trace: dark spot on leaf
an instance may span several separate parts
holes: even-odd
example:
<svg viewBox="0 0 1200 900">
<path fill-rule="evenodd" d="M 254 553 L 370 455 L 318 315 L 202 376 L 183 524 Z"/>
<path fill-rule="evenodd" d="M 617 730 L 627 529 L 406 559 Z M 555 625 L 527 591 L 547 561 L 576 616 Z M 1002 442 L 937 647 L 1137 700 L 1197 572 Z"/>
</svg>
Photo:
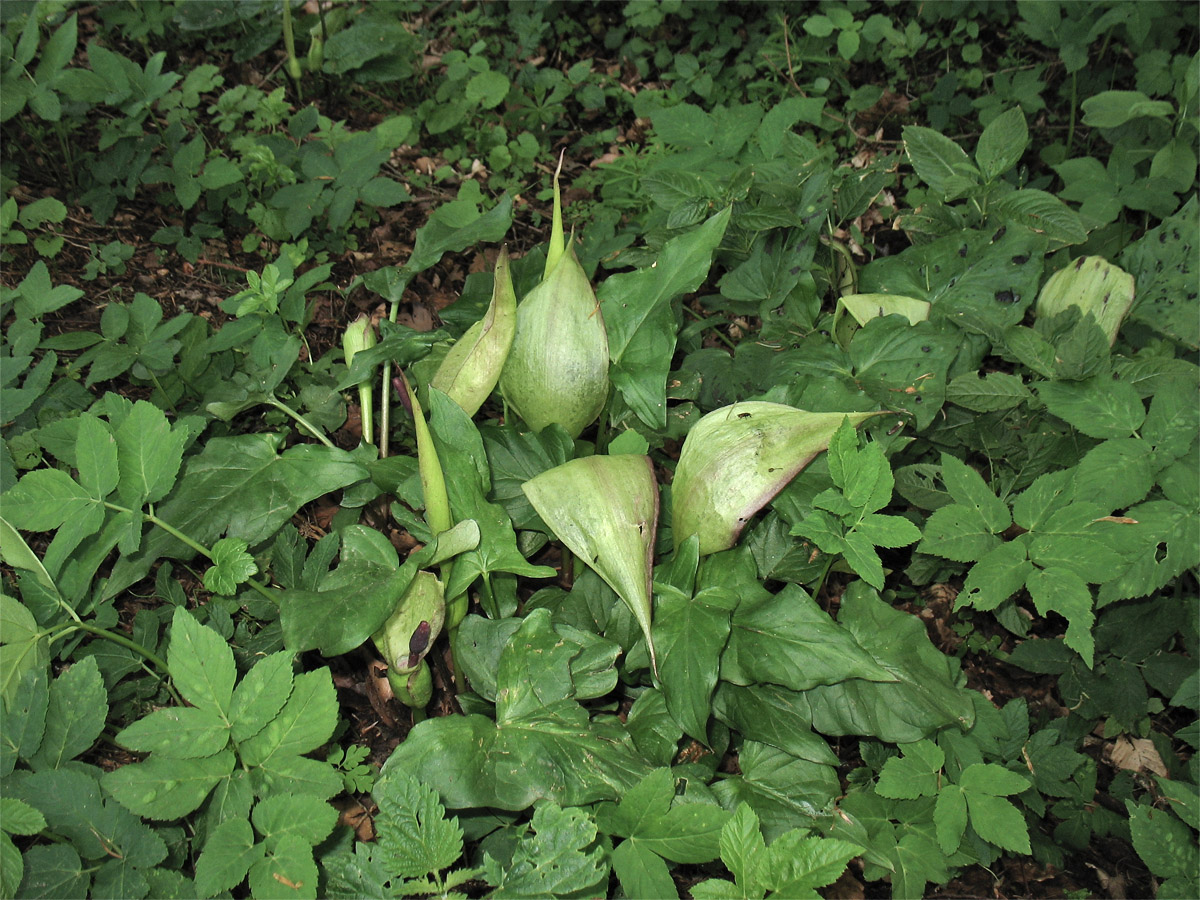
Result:
<svg viewBox="0 0 1200 900">
<path fill-rule="evenodd" d="M 997 241 L 1005 235 L 1006 231 L 1006 226 L 1001 226 L 992 237 L 993 242 Z"/>
<path fill-rule="evenodd" d="M 798 275 L 801 270 L 801 266 L 794 266 L 789 270 L 789 274 L 793 275 Z"/>
<path fill-rule="evenodd" d="M 741 419 L 751 417 L 751 413 L 745 412 L 738 414 L 738 418 Z"/>
<path fill-rule="evenodd" d="M 958 254 L 961 258 L 965 258 L 968 254 L 968 244 L 963 244 L 961 248 L 958 250 Z"/>
<path fill-rule="evenodd" d="M 923 397 L 920 395 L 916 395 L 914 398 L 914 403 L 919 404 L 923 403 Z"/>
<path fill-rule="evenodd" d="M 927 353 L 931 352 L 931 347 L 929 346 L 923 346 L 922 345 L 921 350 L 923 353 Z"/>
<path fill-rule="evenodd" d="M 1023 265 L 1027 263 L 1030 258 L 1028 255 L 1023 254 L 1012 257 L 1012 262 L 1017 265 Z"/>
<path fill-rule="evenodd" d="M 1017 294 L 1010 290 L 1003 290 L 995 292 L 994 296 L 996 301 L 1001 303 L 1010 304 L 1017 302 L 1020 298 L 1019 294 Z"/>
<path fill-rule="evenodd" d="M 1077 259 L 1073 267 L 1077 270 L 1081 270 L 1083 267 L 1085 262 L 1085 258 L 1081 257 L 1082 258 Z"/>
</svg>

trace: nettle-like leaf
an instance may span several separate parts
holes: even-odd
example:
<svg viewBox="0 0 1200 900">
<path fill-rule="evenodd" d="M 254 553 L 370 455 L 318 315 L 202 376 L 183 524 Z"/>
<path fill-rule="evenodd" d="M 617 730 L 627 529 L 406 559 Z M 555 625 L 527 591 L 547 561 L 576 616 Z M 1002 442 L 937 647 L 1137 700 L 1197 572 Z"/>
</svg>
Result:
<svg viewBox="0 0 1200 900">
<path fill-rule="evenodd" d="M 571 661 L 582 649 L 563 640 L 551 625 L 549 609 L 536 609 L 529 613 L 501 652 L 497 674 L 495 720 L 479 714 L 431 719 L 417 725 L 384 766 L 384 774 L 397 767 L 436 789 L 450 808 L 493 806 L 501 809 L 524 810 L 540 797 L 571 806 L 618 797 L 647 773 L 649 767 L 637 756 L 627 731 L 615 722 L 590 721 L 587 711 L 573 699 L 575 692 L 571 674 Z"/>
<path fill-rule="evenodd" d="M 776 403 L 753 401 L 739 403 L 711 412 L 694 425 L 684 441 L 672 486 L 672 532 L 677 546 L 693 535 L 699 535 L 701 556 L 733 547 L 750 519 L 825 448 L 844 418 L 857 425 L 877 412 L 813 413 Z"/>
<path fill-rule="evenodd" d="M 214 593 L 230 596 L 236 593 L 237 587 L 258 572 L 257 564 L 252 556 L 247 552 L 247 542 L 232 538 L 222 538 L 211 549 L 213 564 L 205 573 L 203 581 L 206 588 Z"/>
</svg>

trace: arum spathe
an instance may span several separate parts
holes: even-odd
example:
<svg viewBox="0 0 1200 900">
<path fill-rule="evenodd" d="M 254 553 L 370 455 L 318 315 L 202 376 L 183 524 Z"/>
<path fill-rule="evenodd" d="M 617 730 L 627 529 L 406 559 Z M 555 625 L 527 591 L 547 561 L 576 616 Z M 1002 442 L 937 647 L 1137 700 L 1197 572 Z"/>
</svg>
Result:
<svg viewBox="0 0 1200 900">
<path fill-rule="evenodd" d="M 494 270 L 495 281 L 491 303 L 484 317 L 475 323 L 449 351 L 431 381 L 432 386 L 446 393 L 470 416 L 474 415 L 496 386 L 512 345 L 517 325 L 517 302 L 510 274 L 507 250 L 502 248 Z"/>
<path fill-rule="evenodd" d="M 856 425 L 879 412 L 844 412 L 814 413 L 775 403 L 752 401 L 733 404 L 705 415 L 691 428 L 683 445 L 672 485 L 672 530 L 676 548 L 692 535 L 698 535 L 701 556 L 734 547 L 746 523 L 824 449 L 845 418 Z"/>
<path fill-rule="evenodd" d="M 432 572 L 418 571 L 392 614 L 372 637 L 388 665 L 390 672 L 404 676 L 415 671 L 440 633 L 445 622 L 445 607 L 443 585 Z"/>
<path fill-rule="evenodd" d="M 369 317 L 365 312 L 347 326 L 343 336 L 343 347 L 346 366 L 349 368 L 355 355 L 359 352 L 376 346 L 377 339 Z M 373 387 L 372 380 L 370 376 L 358 385 L 361 428 L 363 440 L 370 445 L 373 438 Z"/>
<path fill-rule="evenodd" d="M 1108 338 L 1110 346 L 1114 345 L 1120 325 L 1132 306 L 1135 295 L 1135 280 L 1133 276 L 1099 256 L 1080 258 L 1052 275 L 1042 288 L 1036 302 L 1036 312 L 1039 317 L 1056 315 L 1071 306 L 1076 306 L 1084 313 L 1091 313 Z"/>
<path fill-rule="evenodd" d="M 516 333 L 499 382 L 504 399 L 530 427 L 538 431 L 557 422 L 574 438 L 599 416 L 607 400 L 609 390 L 607 333 L 596 296 L 569 243 L 564 247 L 559 187 L 556 173 L 554 219 L 545 272 L 541 283 L 528 293 L 517 309 Z"/>
<path fill-rule="evenodd" d="M 532 506 L 560 540 L 612 587 L 632 612 L 645 637 L 655 671 L 656 661 L 651 634 L 651 587 L 655 536 L 659 511 L 659 494 L 648 456 L 620 455 L 578 458 L 544 472 L 523 484 L 522 489 Z"/>
</svg>

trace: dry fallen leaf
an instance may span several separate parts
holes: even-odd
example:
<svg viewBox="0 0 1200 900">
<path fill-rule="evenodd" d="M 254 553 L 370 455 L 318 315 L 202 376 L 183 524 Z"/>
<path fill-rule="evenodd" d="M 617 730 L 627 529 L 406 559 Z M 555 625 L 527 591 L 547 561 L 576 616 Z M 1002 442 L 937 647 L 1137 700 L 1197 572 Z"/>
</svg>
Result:
<svg viewBox="0 0 1200 900">
<path fill-rule="evenodd" d="M 1149 739 L 1141 738 L 1133 739 L 1123 735 L 1115 739 L 1105 750 L 1105 755 L 1114 767 L 1139 772 L 1149 772 L 1166 777 L 1168 772 L 1157 750 Z"/>
</svg>

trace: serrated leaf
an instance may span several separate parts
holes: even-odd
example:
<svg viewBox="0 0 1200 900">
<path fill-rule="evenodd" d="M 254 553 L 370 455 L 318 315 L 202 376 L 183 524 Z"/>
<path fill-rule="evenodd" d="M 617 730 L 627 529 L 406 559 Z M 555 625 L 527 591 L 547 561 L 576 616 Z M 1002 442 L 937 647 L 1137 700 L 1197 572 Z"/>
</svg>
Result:
<svg viewBox="0 0 1200 900">
<path fill-rule="evenodd" d="M 80 416 L 75 447 L 75 454 L 80 484 L 97 499 L 103 499 L 116 488 L 119 476 L 117 443 L 108 427 L 95 416 L 86 413 Z"/>
<path fill-rule="evenodd" d="M 1075 485 L 1078 495 L 1098 504 L 1108 511 L 1125 509 L 1145 499 L 1154 483 L 1151 461 L 1151 447 L 1149 442 L 1141 439 L 1125 438 L 1105 441 L 1087 452 L 1077 467 Z"/>
<path fill-rule="evenodd" d="M 942 557 L 959 562 L 970 562 L 981 559 L 994 548 L 1000 545 L 1001 541 L 988 527 L 976 508 L 957 503 L 936 509 L 926 521 L 922 540 L 916 549 L 920 552 Z"/>
<path fill-rule="evenodd" d="M 982 839 L 1008 851 L 1027 855 L 1031 853 L 1026 822 L 1019 809 L 1009 801 L 1000 797 L 968 791 L 964 791 L 969 812 L 971 826 Z"/>
<path fill-rule="evenodd" d="M 6 704 L 12 704 L 17 695 L 20 683 L 27 673 L 36 669 L 43 669 L 50 659 L 47 640 L 32 613 L 18 601 L 4 594 L 0 594 L 0 695 Z"/>
<path fill-rule="evenodd" d="M 187 760 L 153 755 L 143 762 L 126 765 L 106 774 L 103 779 L 104 788 L 129 810 L 146 818 L 161 820 L 174 819 L 189 814 L 199 807 L 215 785 L 232 771 L 235 761 L 232 751 L 224 750 L 212 756 Z"/>
<path fill-rule="evenodd" d="M 249 765 L 265 765 L 272 760 L 306 753 L 317 748 L 329 738 L 337 724 L 338 714 L 337 697 L 328 668 L 324 667 L 297 675 L 288 699 L 279 713 L 260 731 L 239 745 L 239 754 L 243 762 Z"/>
<path fill-rule="evenodd" d="M 958 785 L 947 784 L 938 792 L 934 815 L 934 819 L 939 847 L 946 856 L 952 856 L 958 849 L 967 824 L 968 814 L 966 800 L 962 790 Z"/>
<path fill-rule="evenodd" d="M 975 150 L 975 157 L 984 179 L 990 182 L 1015 166 L 1023 154 L 1028 142 L 1028 130 L 1024 115 L 1020 107 L 1016 106 L 993 119 L 982 132 Z"/>
<path fill-rule="evenodd" d="M 1094 654 L 1094 639 L 1091 631 L 1094 621 L 1092 594 L 1085 582 L 1071 570 L 1059 568 L 1052 568 L 1037 571 L 1027 579 L 1027 587 L 1040 615 L 1045 616 L 1051 611 L 1059 612 L 1069 621 L 1064 643 L 1080 654 L 1086 664 L 1091 668 Z"/>
<path fill-rule="evenodd" d="M 981 378 L 979 372 L 967 372 L 954 378 L 947 386 L 946 398 L 950 402 L 977 412 L 989 412 L 1015 408 L 1024 402 L 1032 399 L 1032 394 L 1017 375 L 991 371 Z"/>
<path fill-rule="evenodd" d="M 235 688 L 230 705 L 229 718 L 231 725 L 230 735 L 234 741 L 242 742 L 256 734 L 280 712 L 293 689 L 293 653 L 282 651 L 270 655 L 258 661 Z"/>
<path fill-rule="evenodd" d="M 1052 413 L 1088 436 L 1103 439 L 1133 437 L 1146 418 L 1146 410 L 1135 388 L 1125 382 L 1099 376 L 1086 382 L 1046 382 L 1038 385 L 1038 396 Z"/>
<path fill-rule="evenodd" d="M 108 711 L 108 696 L 95 658 L 89 655 L 73 665 L 51 683 L 42 740 L 37 751 L 29 760 L 35 770 L 57 768 L 90 748 L 103 729 Z"/>
<path fill-rule="evenodd" d="M 985 611 L 993 610 L 1022 587 L 1034 568 L 1027 558 L 1025 545 L 1017 540 L 999 545 L 984 555 L 972 568 L 965 581 L 957 601 L 959 605 L 970 605 Z"/>
<path fill-rule="evenodd" d="M 222 636 L 211 628 L 201 625 L 184 607 L 176 607 L 173 616 L 168 658 L 169 669 L 176 686 L 182 696 L 196 707 L 208 710 L 227 720 L 236 673 L 232 651 Z"/>
<path fill-rule="evenodd" d="M 66 845 L 59 844 L 48 846 L 35 846 L 26 851 L 23 858 L 25 871 L 16 895 L 26 898 L 84 897 L 88 895 L 88 888 L 91 879 L 90 872 L 84 872 L 80 858 L 74 849 Z"/>
<path fill-rule="evenodd" d="M 878 590 L 882 590 L 884 585 L 884 573 L 880 559 L 871 540 L 856 530 L 846 534 L 843 538 L 844 547 L 843 552 L 846 563 L 868 584 Z"/>
<path fill-rule="evenodd" d="M 746 896 L 754 896 L 762 892 L 767 880 L 767 874 L 764 870 L 767 852 L 765 842 L 760 831 L 759 817 L 748 803 L 739 803 L 732 816 L 723 826 L 720 838 L 720 848 L 722 861 L 734 876 L 736 882 Z"/>
<path fill-rule="evenodd" d="M 619 844 L 611 854 L 612 866 L 627 897 L 650 897 L 674 900 L 680 895 L 666 863 L 662 858 L 638 841 L 626 840 Z"/>
<path fill-rule="evenodd" d="M 1129 813 L 1129 824 L 1134 847 L 1152 872 L 1161 877 L 1186 877 L 1195 878 L 1197 864 L 1200 854 L 1196 847 L 1195 837 L 1181 821 L 1168 811 L 1134 803 L 1126 799 L 1126 807 Z"/>
<path fill-rule="evenodd" d="M 263 799 L 254 808 L 251 819 L 256 831 L 263 836 L 267 851 L 271 852 L 285 836 L 296 836 L 311 846 L 318 844 L 330 835 L 337 823 L 338 811 L 321 797 L 304 794 L 277 793 Z"/>
<path fill-rule="evenodd" d="M 957 780 L 958 784 L 965 792 L 987 794 L 995 796 L 1006 796 L 1021 793 L 1029 788 L 1029 780 L 1020 774 L 993 763 L 978 763 L 967 766 Z"/>
<path fill-rule="evenodd" d="M 902 746 L 902 756 L 889 758 L 880 773 L 876 789 L 881 796 L 898 799 L 914 799 L 935 794 L 938 789 L 938 775 L 945 762 L 944 752 L 931 741 L 923 740 L 912 744 Z"/>
<path fill-rule="evenodd" d="M 148 502 L 156 502 L 166 496 L 172 487 L 180 466 L 187 433 L 183 429 L 173 430 L 161 409 L 146 401 L 138 400 L 118 428 L 115 436 L 120 474 L 119 495 L 126 506 L 137 508 Z"/>
<path fill-rule="evenodd" d="M 284 897 L 305 900 L 316 900 L 318 884 L 318 871 L 311 846 L 297 835 L 290 834 L 282 837 L 274 849 L 251 866 L 248 877 L 252 895 L 256 898 Z"/>
<path fill-rule="evenodd" d="M 536 808 L 531 824 L 534 834 L 519 843 L 508 868 L 502 868 L 491 857 L 485 857 L 485 870 L 498 898 L 565 896 L 595 888 L 608 880 L 603 847 L 593 846 L 597 831 L 594 823 L 584 810 L 578 809 L 563 809 L 552 803 L 547 803 Z"/>
<path fill-rule="evenodd" d="M 905 127 L 902 134 L 905 151 L 919 177 L 937 193 L 945 198 L 957 194 L 977 182 L 978 172 L 963 150 L 950 139 L 930 128 L 910 125 Z"/>
<path fill-rule="evenodd" d="M 189 707 L 175 707 L 154 711 L 121 731 L 117 736 L 117 742 L 128 749 L 140 752 L 158 752 L 165 756 L 188 758 L 209 756 L 223 749 L 229 743 L 229 726 L 221 716 L 213 710 Z"/>
<path fill-rule="evenodd" d="M 87 510 L 95 505 L 95 501 L 88 492 L 63 471 L 56 469 L 38 469 L 23 476 L 18 484 L 4 494 L 4 518 L 17 528 L 30 531 L 51 531 L 59 528 L 65 522 L 83 515 Z"/>
<path fill-rule="evenodd" d="M 247 542 L 234 538 L 221 538 L 211 549 L 212 566 L 205 572 L 203 580 L 208 591 L 230 597 L 235 594 L 239 585 L 245 582 L 258 571 L 257 563 L 247 551 Z"/>
<path fill-rule="evenodd" d="M 456 820 L 448 820 L 436 792 L 404 771 L 393 770 L 378 778 L 372 790 L 372 797 L 380 808 L 375 820 L 378 845 L 387 855 L 389 869 L 405 878 L 423 878 L 452 866 L 463 853 L 463 833 Z"/>
<path fill-rule="evenodd" d="M 746 802 L 760 819 L 763 833 L 767 840 L 774 840 L 793 828 L 810 828 L 814 823 L 814 811 L 825 807 L 840 793 L 836 772 L 832 767 L 797 758 L 776 748 L 747 739 L 743 744 L 737 760 L 742 773 L 714 783 L 711 790 L 725 808 Z M 722 848 L 722 857 L 729 863 Z"/>
<path fill-rule="evenodd" d="M 1120 555 L 1120 547 L 1111 531 L 1106 531 L 1105 526 L 1111 524 L 1101 520 L 1108 510 L 1090 502 L 1073 502 L 1053 511 L 1037 529 L 1030 532 L 1032 538 L 1028 544 L 1030 558 L 1042 568 L 1062 568 L 1070 571 L 1085 581 L 1095 583 L 1107 581 L 1119 573 L 1124 563 Z"/>
<path fill-rule="evenodd" d="M 984 524 L 992 534 L 997 534 L 1003 531 L 1011 524 L 1012 520 L 1007 504 L 996 496 L 977 471 L 950 454 L 942 453 L 942 478 L 951 496 L 955 501 L 976 511 Z"/>
<path fill-rule="evenodd" d="M 12 701 L 0 704 L 0 777 L 9 775 L 15 767 L 18 758 L 30 758 L 37 750 L 43 738 L 46 713 L 49 701 L 49 677 L 46 667 L 28 670 L 18 683 Z"/>
<path fill-rule="evenodd" d="M 40 811 L 21 800 L 15 798 L 5 797 L 0 799 L 0 829 L 9 834 L 26 835 L 33 835 L 47 827 L 45 818 Z"/>
<path fill-rule="evenodd" d="M 243 882 L 252 865 L 264 857 L 264 846 L 256 843 L 250 822 L 245 819 L 230 819 L 221 823 L 211 832 L 195 865 L 195 886 L 198 897 L 207 898 L 223 891 L 229 891 Z"/>
<path fill-rule="evenodd" d="M 846 841 L 809 835 L 800 829 L 781 835 L 768 849 L 768 869 L 773 890 L 781 897 L 819 896 L 814 889 L 830 885 L 840 877 L 850 860 L 862 853 L 862 847 Z"/>
</svg>

